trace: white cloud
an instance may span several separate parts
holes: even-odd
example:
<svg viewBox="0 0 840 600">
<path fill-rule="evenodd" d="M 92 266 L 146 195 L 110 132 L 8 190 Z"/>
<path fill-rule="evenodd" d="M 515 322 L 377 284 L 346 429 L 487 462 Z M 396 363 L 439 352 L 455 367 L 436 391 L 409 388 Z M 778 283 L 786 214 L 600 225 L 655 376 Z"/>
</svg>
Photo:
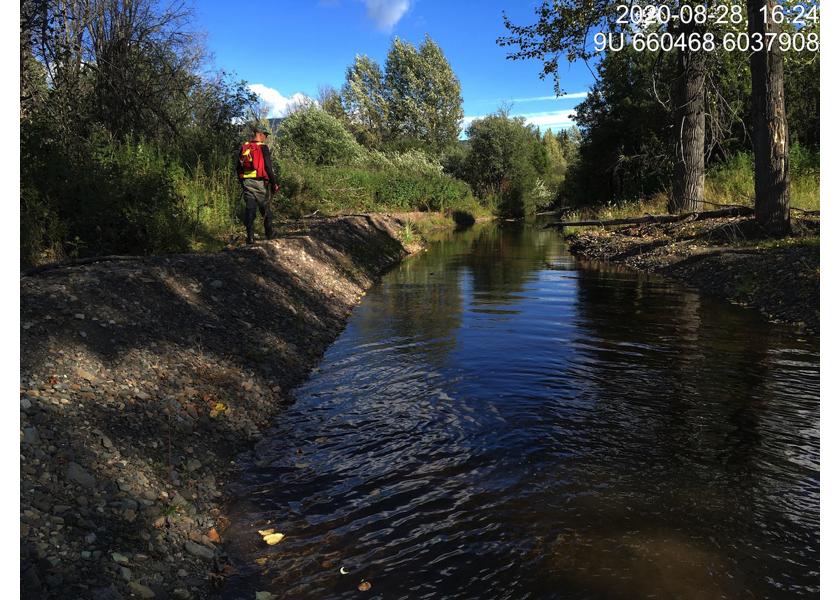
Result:
<svg viewBox="0 0 840 600">
<path fill-rule="evenodd" d="M 524 102 L 541 101 L 554 100 L 575 99 L 586 98 L 589 92 L 578 92 L 576 93 L 566 94 L 560 97 L 552 95 L 553 96 L 544 96 L 528 98 L 521 98 L 513 99 L 509 102 Z"/>
<path fill-rule="evenodd" d="M 307 101 L 308 97 L 301 93 L 296 93 L 290 98 L 285 97 L 278 91 L 261 84 L 254 84 L 247 87 L 255 93 L 270 106 L 270 111 L 267 118 L 275 118 L 284 116 L 288 107 L 293 104 Z"/>
<path fill-rule="evenodd" d="M 519 116 L 525 118 L 526 122 L 531 125 L 538 126 L 543 133 L 549 128 L 556 133 L 575 124 L 572 120 L 577 111 L 571 110 L 562 110 L 560 111 L 553 111 L 533 113 L 528 113 L 516 115 L 513 114 L 510 116 L 515 117 Z M 462 139 L 466 136 L 463 134 L 472 121 L 485 118 L 484 116 L 469 116 L 462 119 Z"/>
<path fill-rule="evenodd" d="M 364 0 L 367 10 L 367 16 L 375 22 L 378 30 L 385 32 L 390 32 L 410 8 L 411 0 Z"/>
<path fill-rule="evenodd" d="M 566 110 L 562 111 L 554 111 L 517 115 L 525 118 L 527 123 L 533 125 L 538 126 L 543 131 L 550 129 L 556 133 L 575 124 L 572 120 L 576 113 L 574 110 Z"/>
<path fill-rule="evenodd" d="M 482 100 L 478 101 L 482 104 L 495 104 L 500 106 L 504 104 L 511 105 L 518 103 L 559 100 L 574 99 L 579 99 L 586 98 L 589 92 L 575 92 L 559 97 L 554 95 L 548 96 L 531 97 L 506 99 Z"/>
</svg>

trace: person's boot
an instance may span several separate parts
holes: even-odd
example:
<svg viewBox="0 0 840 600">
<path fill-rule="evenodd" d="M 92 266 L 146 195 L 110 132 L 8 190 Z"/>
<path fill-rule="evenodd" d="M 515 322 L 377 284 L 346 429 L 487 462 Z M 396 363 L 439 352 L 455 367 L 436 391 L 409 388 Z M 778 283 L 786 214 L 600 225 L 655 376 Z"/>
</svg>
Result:
<svg viewBox="0 0 840 600">
<path fill-rule="evenodd" d="M 255 243 L 254 234 L 254 226 L 246 228 L 247 235 L 246 236 L 246 245 L 250 245 Z"/>
<path fill-rule="evenodd" d="M 270 240 L 274 238 L 274 232 L 272 224 L 268 221 L 265 225 L 265 235 L 267 240 Z"/>
</svg>

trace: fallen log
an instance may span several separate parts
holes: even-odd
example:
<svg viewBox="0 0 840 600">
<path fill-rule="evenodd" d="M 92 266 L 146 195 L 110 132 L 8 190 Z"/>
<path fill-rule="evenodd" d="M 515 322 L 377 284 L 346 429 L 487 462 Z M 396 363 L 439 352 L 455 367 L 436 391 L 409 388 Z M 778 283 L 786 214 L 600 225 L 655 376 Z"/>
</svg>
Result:
<svg viewBox="0 0 840 600">
<path fill-rule="evenodd" d="M 754 214 L 754 208 L 738 206 L 729 208 L 717 210 L 686 213 L 677 215 L 670 214 L 664 215 L 648 215 L 641 217 L 636 217 L 606 220 L 574 221 L 563 221 L 547 223 L 544 228 L 556 227 L 587 226 L 609 226 L 651 223 L 672 223 L 682 221 L 687 219 L 698 220 L 713 218 L 745 216 L 750 216 Z"/>
</svg>

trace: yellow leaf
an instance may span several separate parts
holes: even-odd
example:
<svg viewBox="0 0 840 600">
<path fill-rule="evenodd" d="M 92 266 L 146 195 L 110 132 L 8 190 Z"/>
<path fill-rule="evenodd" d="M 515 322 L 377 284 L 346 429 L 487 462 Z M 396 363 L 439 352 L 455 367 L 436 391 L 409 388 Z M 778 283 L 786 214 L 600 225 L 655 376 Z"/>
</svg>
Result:
<svg viewBox="0 0 840 600">
<path fill-rule="evenodd" d="M 265 536 L 271 534 L 275 532 L 275 529 L 271 529 L 259 530 L 258 533 L 263 536 Z"/>
<path fill-rule="evenodd" d="M 274 533 L 264 536 L 264 541 L 269 545 L 274 545 L 280 542 L 285 536 L 281 533 Z"/>
</svg>

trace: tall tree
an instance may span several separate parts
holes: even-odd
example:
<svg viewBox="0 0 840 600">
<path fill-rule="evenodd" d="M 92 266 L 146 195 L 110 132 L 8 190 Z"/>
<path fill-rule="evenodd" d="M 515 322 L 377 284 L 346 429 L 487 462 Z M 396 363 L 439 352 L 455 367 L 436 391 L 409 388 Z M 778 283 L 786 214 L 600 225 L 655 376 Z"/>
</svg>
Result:
<svg viewBox="0 0 840 600">
<path fill-rule="evenodd" d="M 377 148 L 386 136 L 389 114 L 383 73 L 378 63 L 366 55 L 357 55 L 354 64 L 347 67 L 345 81 L 341 91 L 341 99 L 351 130 L 361 144 L 369 148 Z"/>
<path fill-rule="evenodd" d="M 707 53 L 701 49 L 696 50 L 677 49 L 677 72 L 674 88 L 673 153 L 675 161 L 672 182 L 672 192 L 667 206 L 670 212 L 696 211 L 701 209 L 704 194 L 705 174 L 705 84 Z M 678 24 L 676 35 L 686 39 L 701 32 L 702 28 L 693 21 Z"/>
<path fill-rule="evenodd" d="M 756 36 L 765 42 L 751 54 L 750 65 L 752 80 L 753 117 L 753 143 L 755 158 L 755 201 L 756 219 L 771 235 L 782 237 L 790 233 L 790 137 L 785 110 L 783 64 L 781 44 L 769 44 L 771 38 L 776 39 L 780 29 L 773 16 L 779 9 L 777 0 L 747 0 L 748 23 L 751 39 Z"/>
<path fill-rule="evenodd" d="M 595 81 L 585 100 L 575 108 L 575 121 L 583 131 L 581 144 L 579 149 L 581 160 L 569 175 L 570 185 L 565 194 L 572 205 L 579 206 L 644 197 L 651 194 L 666 191 L 673 182 L 674 164 L 672 114 L 667 103 L 658 99 L 651 82 L 662 73 L 671 78 L 676 69 L 673 53 L 659 57 L 654 52 L 608 51 L 597 67 Z"/>
<path fill-rule="evenodd" d="M 152 137 L 165 134 L 178 136 L 178 124 L 187 117 L 189 91 L 200 81 L 197 73 L 205 56 L 201 35 L 188 28 L 192 18 L 192 10 L 184 1 L 176 0 L 163 4 L 150 0 L 91 0 L 84 2 L 66 2 L 62 0 L 28 1 L 23 4 L 39 7 L 41 30 L 34 37 L 33 53 L 45 68 L 51 88 L 57 92 L 51 106 L 57 121 L 67 130 L 77 128 L 76 134 L 85 137 L 87 132 L 78 129 L 89 117 L 119 138 L 131 132 Z"/>
<path fill-rule="evenodd" d="M 319 107 L 326 112 L 340 121 L 346 122 L 347 118 L 342 103 L 341 92 L 328 84 L 319 84 L 317 90 L 315 99 Z"/>
<path fill-rule="evenodd" d="M 384 78 L 388 110 L 389 134 L 391 138 L 405 137 L 420 141 L 435 150 L 439 151 L 456 143 L 463 115 L 461 89 L 460 83 L 440 47 L 427 35 L 419 49 L 407 42 L 395 38 L 388 54 Z"/>
<path fill-rule="evenodd" d="M 556 94 L 561 95 L 558 61 L 562 55 L 568 62 L 587 61 L 599 55 L 590 39 L 594 30 L 621 37 L 635 31 L 636 24 L 630 19 L 620 20 L 620 8 L 638 3 L 622 0 L 546 0 L 536 9 L 537 23 L 526 26 L 515 26 L 503 12 L 505 26 L 513 35 L 497 39 L 501 46 L 516 45 L 520 51 L 509 54 L 508 59 L 538 59 L 543 61 L 542 79 L 549 75 L 554 77 Z M 705 124 L 703 105 L 705 90 L 704 84 L 706 55 L 701 49 L 680 51 L 679 66 L 675 81 L 674 106 L 674 164 L 671 210 L 697 210 L 703 201 Z M 679 19 L 668 26 L 676 28 L 674 35 L 696 36 L 702 34 L 705 26 L 700 19 Z M 697 7 L 706 7 L 706 0 L 685 0 L 681 3 L 669 2 L 674 14 L 678 14 L 683 5 L 693 10 Z"/>
<path fill-rule="evenodd" d="M 425 79 L 425 83 L 421 89 L 421 95 L 427 126 L 427 139 L 433 148 L 439 151 L 457 143 L 463 117 L 461 86 L 441 48 L 427 35 L 419 48 Z"/>
</svg>

